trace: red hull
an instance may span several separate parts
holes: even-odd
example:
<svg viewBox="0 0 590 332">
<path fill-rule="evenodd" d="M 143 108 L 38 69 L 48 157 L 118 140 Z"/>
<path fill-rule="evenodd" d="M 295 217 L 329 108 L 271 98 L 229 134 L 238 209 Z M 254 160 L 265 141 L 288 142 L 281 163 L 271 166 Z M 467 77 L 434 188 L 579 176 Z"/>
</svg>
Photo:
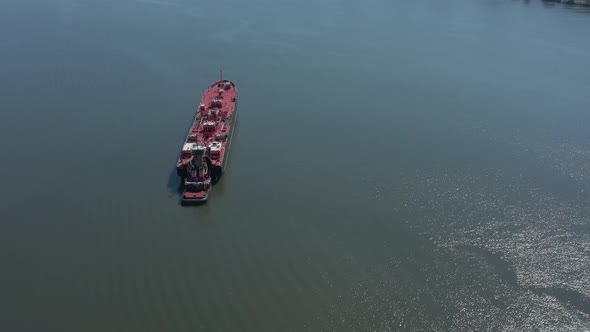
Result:
<svg viewBox="0 0 590 332">
<path fill-rule="evenodd" d="M 226 165 L 229 155 L 229 150 L 237 114 L 237 91 L 233 82 L 222 80 L 212 84 L 203 96 L 190 129 L 185 140 L 180 157 L 177 163 L 177 174 L 183 178 L 184 191 L 182 197 L 183 203 L 201 203 L 207 200 L 212 186 L 221 176 Z"/>
</svg>

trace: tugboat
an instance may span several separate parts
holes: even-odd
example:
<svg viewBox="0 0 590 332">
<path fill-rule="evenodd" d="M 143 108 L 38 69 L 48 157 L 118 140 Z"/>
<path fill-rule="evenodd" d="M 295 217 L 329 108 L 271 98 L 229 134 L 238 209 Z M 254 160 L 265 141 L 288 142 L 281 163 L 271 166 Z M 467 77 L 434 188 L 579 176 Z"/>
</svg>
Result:
<svg viewBox="0 0 590 332">
<path fill-rule="evenodd" d="M 237 91 L 234 83 L 227 80 L 221 80 L 212 84 L 204 94 L 186 138 L 177 165 L 177 174 L 182 178 L 183 192 L 181 200 L 181 204 L 201 204 L 207 202 L 212 187 L 220 178 L 227 166 L 233 131 L 234 131 L 237 114 Z"/>
</svg>

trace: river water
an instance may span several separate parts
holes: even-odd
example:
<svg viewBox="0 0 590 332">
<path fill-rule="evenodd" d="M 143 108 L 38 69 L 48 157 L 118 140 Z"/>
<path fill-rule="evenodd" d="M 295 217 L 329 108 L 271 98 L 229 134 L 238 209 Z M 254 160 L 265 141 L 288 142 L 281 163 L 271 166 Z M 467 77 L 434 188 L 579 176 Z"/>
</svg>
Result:
<svg viewBox="0 0 590 332">
<path fill-rule="evenodd" d="M 590 12 L 574 7 L 544 5 L 539 1 L 480 0 L 416 1 L 289 1 L 87 0 L 25 1 L 7 0 L 0 2 L 0 137 L 1 157 L 0 224 L 0 331 L 464 331 L 501 330 L 581 331 L 590 330 L 590 90 Z M 202 92 L 219 77 L 219 69 L 239 87 L 240 108 L 229 168 L 204 207 L 180 207 L 175 162 Z"/>
</svg>

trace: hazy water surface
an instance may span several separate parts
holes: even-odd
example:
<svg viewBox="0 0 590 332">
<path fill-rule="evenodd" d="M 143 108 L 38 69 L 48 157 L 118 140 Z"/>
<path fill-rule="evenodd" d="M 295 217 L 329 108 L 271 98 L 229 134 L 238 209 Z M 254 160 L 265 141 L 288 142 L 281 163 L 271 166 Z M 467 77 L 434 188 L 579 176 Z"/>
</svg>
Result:
<svg viewBox="0 0 590 332">
<path fill-rule="evenodd" d="M 87 0 L 25 1 L 0 1 L 0 142 L 1 154 L 0 231 L 0 331 L 358 331 L 415 330 L 466 331 L 497 330 L 590 330 L 590 11 L 542 4 L 536 1 L 483 0 L 415 1 L 289 1 Z M 209 204 L 196 208 L 180 207 L 174 166 L 184 137 L 203 91 L 219 76 L 219 69 L 239 87 L 240 111 L 228 172 L 214 189 Z"/>
</svg>

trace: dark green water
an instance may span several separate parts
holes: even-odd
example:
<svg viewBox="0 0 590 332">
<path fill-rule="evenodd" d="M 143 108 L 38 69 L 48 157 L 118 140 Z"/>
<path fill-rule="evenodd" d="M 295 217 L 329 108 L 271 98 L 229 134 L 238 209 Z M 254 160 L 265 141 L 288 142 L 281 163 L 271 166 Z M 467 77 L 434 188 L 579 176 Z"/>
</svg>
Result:
<svg viewBox="0 0 590 332">
<path fill-rule="evenodd" d="M 1 160 L 0 221 L 0 331 L 378 331 L 587 330 L 590 326 L 590 54 L 590 11 L 518 1 L 297 1 L 80 0 L 32 1 L 5 0 L 0 3 L 0 136 Z M 225 77 L 237 83 L 240 95 L 240 112 L 229 168 L 205 207 L 180 207 L 174 167 L 182 142 L 202 93 L 223 67 Z"/>
</svg>

